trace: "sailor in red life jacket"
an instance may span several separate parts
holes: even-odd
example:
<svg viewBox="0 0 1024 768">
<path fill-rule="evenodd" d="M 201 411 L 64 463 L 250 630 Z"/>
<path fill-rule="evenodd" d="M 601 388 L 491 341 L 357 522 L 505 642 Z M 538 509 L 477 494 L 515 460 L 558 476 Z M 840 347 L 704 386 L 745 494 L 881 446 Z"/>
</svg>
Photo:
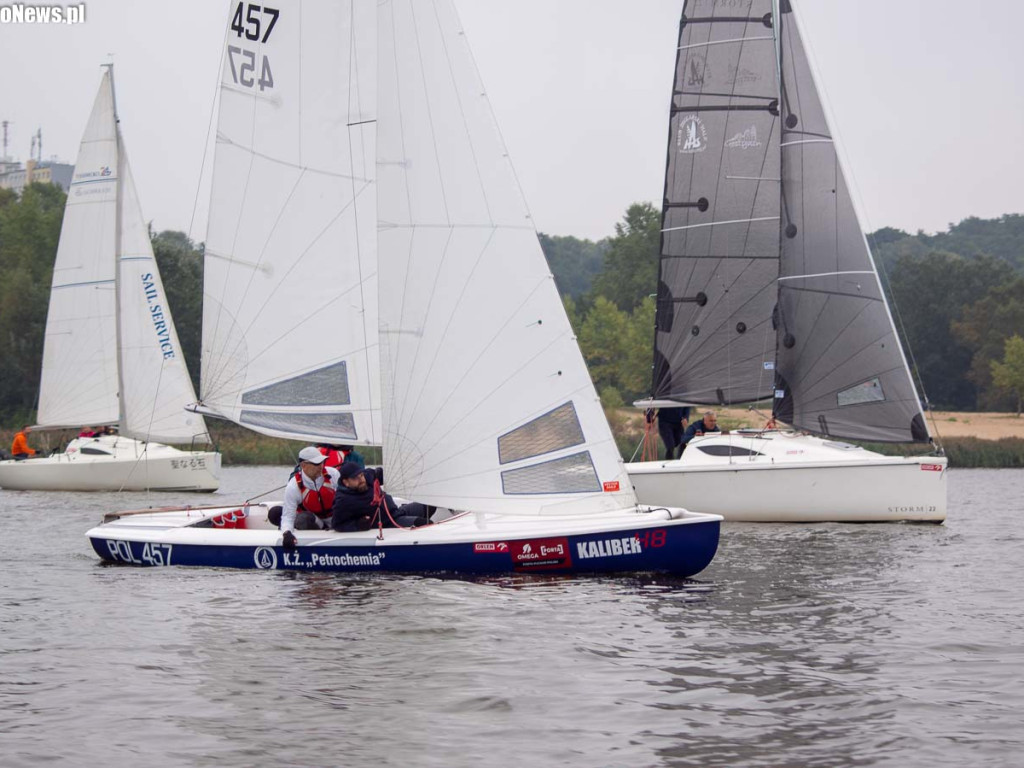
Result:
<svg viewBox="0 0 1024 768">
<path fill-rule="evenodd" d="M 332 508 L 339 481 L 339 470 L 323 465 L 327 457 L 314 446 L 303 448 L 298 454 L 299 468 L 286 484 L 279 526 L 283 533 L 285 549 L 293 548 L 295 544 L 294 530 L 319 530 L 330 526 Z"/>
</svg>

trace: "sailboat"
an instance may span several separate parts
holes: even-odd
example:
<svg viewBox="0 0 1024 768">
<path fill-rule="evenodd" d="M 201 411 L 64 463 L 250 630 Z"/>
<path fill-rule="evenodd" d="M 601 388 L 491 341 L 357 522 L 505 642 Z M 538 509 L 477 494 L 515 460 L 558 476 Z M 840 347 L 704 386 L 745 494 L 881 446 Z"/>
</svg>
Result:
<svg viewBox="0 0 1024 768">
<path fill-rule="evenodd" d="M 46 327 L 36 430 L 60 430 L 117 426 L 117 434 L 82 435 L 71 440 L 63 451 L 43 458 L 0 462 L 0 488 L 24 490 L 134 490 L 213 491 L 218 487 L 221 454 L 211 451 L 179 450 L 164 443 L 208 443 L 204 418 L 184 410 L 195 397 L 150 242 L 148 227 L 143 217 L 118 122 L 111 65 L 107 64 L 80 147 L 66 205 L 54 268 Z"/>
<path fill-rule="evenodd" d="M 885 456 L 844 441 L 931 443 L 931 435 L 840 163 L 790 0 L 744 0 L 728 4 L 686 2 L 682 14 L 671 105 L 663 214 L 651 398 L 636 404 L 648 407 L 695 406 L 695 411 L 771 399 L 773 415 L 766 428 L 696 437 L 677 460 L 632 462 L 626 466 L 641 503 L 679 504 L 743 521 L 943 521 L 946 513 L 947 458 L 938 454 L 913 457 Z"/>
<path fill-rule="evenodd" d="M 267 8 L 237 6 L 224 52 L 209 235 L 201 406 L 258 431 L 315 441 L 382 444 L 386 487 L 396 496 L 438 508 L 430 525 L 359 532 L 297 531 L 298 548 L 284 550 L 281 532 L 267 520 L 273 502 L 212 508 L 110 514 L 86 535 L 103 560 L 144 565 L 189 565 L 309 571 L 589 572 L 654 571 L 689 576 L 705 568 L 716 552 L 721 517 L 638 505 L 545 261 L 451 0 L 309 0 Z"/>
</svg>

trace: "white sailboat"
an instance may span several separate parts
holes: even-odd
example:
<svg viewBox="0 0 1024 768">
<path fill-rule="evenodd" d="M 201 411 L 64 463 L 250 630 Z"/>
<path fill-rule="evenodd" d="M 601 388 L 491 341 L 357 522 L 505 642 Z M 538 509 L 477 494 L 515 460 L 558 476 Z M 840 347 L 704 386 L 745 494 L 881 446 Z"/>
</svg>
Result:
<svg viewBox="0 0 1024 768">
<path fill-rule="evenodd" d="M 441 508 L 444 520 L 412 529 L 390 528 L 361 532 L 297 531 L 298 548 L 285 551 L 280 533 L 267 519 L 272 502 L 223 508 L 112 514 L 86 535 L 104 560 L 149 565 L 197 565 L 302 570 L 455 571 L 464 573 L 658 571 L 689 575 L 704 569 L 716 552 L 720 517 L 638 505 L 558 296 L 450 0 L 280 2 L 278 10 L 238 4 L 224 57 L 208 259 L 223 265 L 208 272 L 202 405 L 254 429 L 316 441 L 383 444 L 385 481 L 392 494 Z"/>
<path fill-rule="evenodd" d="M 641 503 L 678 504 L 744 521 L 943 521 L 946 513 L 946 457 L 935 454 L 908 458 L 887 456 L 845 443 L 844 439 L 878 442 L 931 442 L 923 411 L 842 171 L 790 0 L 742 0 L 728 5 L 690 1 L 683 6 L 673 90 L 665 188 L 652 391 L 647 407 L 695 406 L 694 419 L 706 408 L 773 399 L 773 421 L 793 427 L 696 437 L 677 460 L 630 463 L 626 466 Z"/>
<path fill-rule="evenodd" d="M 209 442 L 203 418 L 183 410 L 195 397 L 162 285 L 119 128 L 114 94 L 112 65 L 107 65 L 80 147 L 66 206 L 54 269 L 45 336 L 37 430 L 116 425 L 119 433 L 71 439 L 64 451 L 42 458 L 0 462 L 0 488 L 28 490 L 146 490 L 213 491 L 218 487 L 220 453 L 179 450 L 163 443 Z"/>
</svg>

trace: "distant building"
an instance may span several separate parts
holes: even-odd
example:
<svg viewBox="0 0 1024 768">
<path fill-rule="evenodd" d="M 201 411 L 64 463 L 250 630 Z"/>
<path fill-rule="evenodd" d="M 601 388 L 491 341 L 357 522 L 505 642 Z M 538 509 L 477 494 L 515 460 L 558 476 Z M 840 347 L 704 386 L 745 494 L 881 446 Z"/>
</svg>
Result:
<svg viewBox="0 0 1024 768">
<path fill-rule="evenodd" d="M 74 165 L 50 161 L 38 162 L 34 160 L 27 160 L 24 165 L 9 158 L 0 158 L 0 188 L 11 189 L 20 193 L 28 183 L 53 183 L 59 185 L 67 194 L 73 175 Z"/>
</svg>

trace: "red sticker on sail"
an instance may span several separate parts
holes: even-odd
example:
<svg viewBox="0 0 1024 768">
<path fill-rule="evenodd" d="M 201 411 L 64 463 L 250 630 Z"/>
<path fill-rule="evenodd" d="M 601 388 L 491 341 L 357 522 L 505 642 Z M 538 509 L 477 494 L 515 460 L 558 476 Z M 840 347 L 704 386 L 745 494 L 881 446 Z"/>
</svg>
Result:
<svg viewBox="0 0 1024 768">
<path fill-rule="evenodd" d="M 619 481 L 607 481 L 603 483 L 603 488 L 604 492 L 615 492 L 620 490 L 620 485 Z"/>
</svg>

